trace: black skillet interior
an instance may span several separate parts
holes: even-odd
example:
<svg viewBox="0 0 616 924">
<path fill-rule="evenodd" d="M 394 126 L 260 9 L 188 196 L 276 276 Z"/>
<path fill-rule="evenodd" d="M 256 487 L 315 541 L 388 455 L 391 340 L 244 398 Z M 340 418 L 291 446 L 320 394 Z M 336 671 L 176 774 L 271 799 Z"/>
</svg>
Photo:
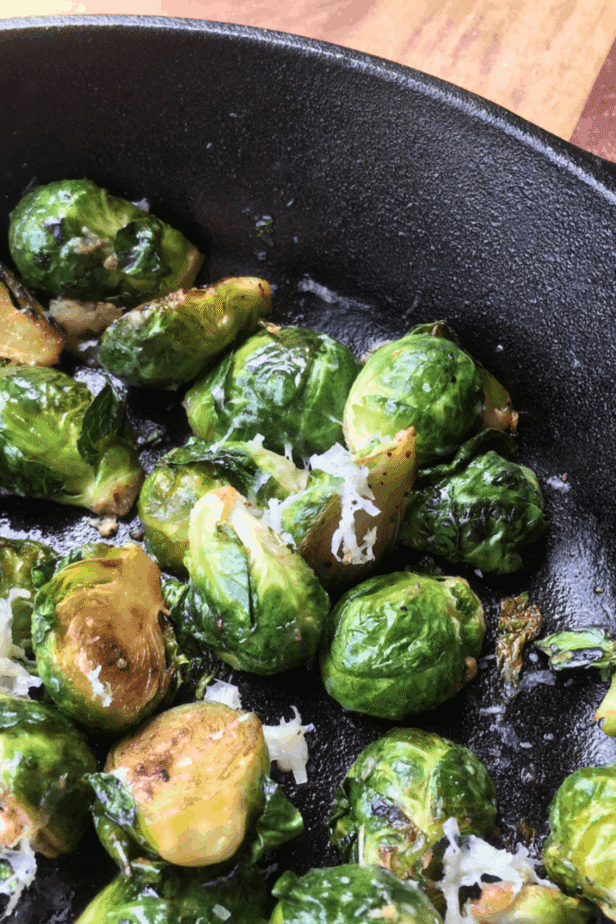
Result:
<svg viewBox="0 0 616 924">
<path fill-rule="evenodd" d="M 492 654 L 499 599 L 526 589 L 543 614 L 546 631 L 591 624 L 613 628 L 614 596 L 616 305 L 615 245 L 616 185 L 612 167 L 477 97 L 415 71 L 329 45 L 277 33 L 204 22 L 100 16 L 0 22 L 2 141 L 0 148 L 2 225 L 28 184 L 84 175 L 128 199 L 148 198 L 153 211 L 182 230 L 209 255 L 204 280 L 245 273 L 264 275 L 274 283 L 277 319 L 321 328 L 359 352 L 376 340 L 400 336 L 416 323 L 446 318 L 466 347 L 507 385 L 521 414 L 518 460 L 532 466 L 542 480 L 550 526 L 546 540 L 522 572 L 508 579 L 484 579 L 472 572 L 465 575 L 485 602 L 489 631 L 484 654 Z M 498 787 L 501 831 L 511 846 L 523 842 L 534 852 L 546 832 L 546 807 L 563 777 L 577 767 L 616 760 L 616 744 L 598 729 L 592 717 L 606 687 L 595 671 L 552 676 L 542 655 L 526 651 L 523 689 L 504 716 L 493 688 L 494 662 L 488 657 L 477 679 L 456 700 L 408 722 L 430 728 L 470 747 L 488 766 Z M 236 675 L 247 707 L 257 709 L 270 725 L 290 716 L 292 703 L 317 730 L 310 737 L 309 784 L 283 784 L 306 818 L 307 832 L 277 860 L 300 871 L 337 862 L 322 826 L 338 781 L 362 748 L 388 725 L 342 711 L 324 693 L 315 669 L 267 679 Z M 114 871 L 92 838 L 71 858 L 40 863 L 40 876 L 12 917 L 21 924 L 69 922 Z M 23 499 L 2 498 L 1 533 L 39 537 L 60 549 L 98 537 L 81 512 Z M 144 457 L 145 465 L 188 434 L 178 399 L 172 393 L 129 390 L 129 409 L 136 424 L 163 423 L 168 436 Z M 115 541 L 126 541 L 136 522 L 126 518 Z M 388 568 L 404 567 L 408 560 L 393 557 Z M 8 257 L 3 233 L 0 260 Z"/>
</svg>

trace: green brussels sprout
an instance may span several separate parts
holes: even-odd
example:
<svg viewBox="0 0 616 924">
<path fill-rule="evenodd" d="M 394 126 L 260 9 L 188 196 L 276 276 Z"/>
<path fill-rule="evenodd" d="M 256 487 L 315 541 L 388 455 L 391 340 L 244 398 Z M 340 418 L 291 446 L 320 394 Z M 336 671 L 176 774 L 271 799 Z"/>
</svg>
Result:
<svg viewBox="0 0 616 924">
<path fill-rule="evenodd" d="M 308 328 L 266 326 L 263 331 L 254 335 L 196 382 L 184 397 L 190 426 L 199 437 L 212 442 L 224 439 L 248 440 L 262 434 L 266 448 L 286 455 L 291 448 L 294 457 L 301 458 L 324 452 L 337 442 L 343 443 L 342 414 L 349 389 L 361 366 L 348 348 L 324 334 Z"/>
<path fill-rule="evenodd" d="M 377 717 L 398 720 L 415 713 L 434 708 L 457 693 L 477 673 L 477 662 L 485 633 L 485 623 L 482 604 L 463 578 L 442 576 L 434 577 L 404 572 L 369 578 L 345 593 L 331 611 L 326 621 L 320 655 L 322 678 L 327 692 L 345 708 Z"/>
<path fill-rule="evenodd" d="M 548 809 L 550 832 L 544 846 L 544 864 L 549 877 L 568 894 L 583 897 L 597 904 L 610 920 L 616 920 L 616 867 L 614 860 L 616 841 L 616 764 L 612 763 L 605 766 L 581 768 L 566 777 L 556 793 Z"/>
<path fill-rule="evenodd" d="M 55 325 L 48 320 L 40 303 L 30 295 L 24 287 L 8 269 L 0 263 L 0 360 L 8 360 L 26 365 L 53 366 L 58 360 L 64 344 L 64 337 Z"/>
<path fill-rule="evenodd" d="M 404 882 L 382 868 L 349 864 L 326 869 L 313 869 L 301 877 L 289 870 L 274 884 L 273 895 L 279 899 L 268 924 L 354 924 L 358 921 L 381 921 L 399 924 L 441 924 L 441 918 L 419 887 L 411 881 Z"/>
<path fill-rule="evenodd" d="M 221 703 L 206 701 L 175 707 L 142 724 L 135 733 L 112 746 L 103 772 L 88 776 L 97 798 L 93 806 L 94 821 L 100 841 L 125 874 L 130 875 L 134 861 L 144 854 L 184 867 L 214 867 L 243 858 L 254 863 L 269 850 L 302 832 L 302 817 L 268 776 L 269 758 L 260 720 L 255 714 L 233 709 Z"/>
<path fill-rule="evenodd" d="M 35 187 L 24 196 L 10 215 L 9 246 L 12 258 L 27 285 L 53 296 L 63 295 L 95 301 L 108 301 L 131 307 L 149 298 L 161 296 L 192 285 L 203 260 L 202 255 L 182 234 L 138 206 L 114 196 L 88 179 L 74 180 L 66 179 Z"/>
<path fill-rule="evenodd" d="M 433 733 L 412 728 L 394 728 L 363 750 L 337 789 L 328 823 L 331 839 L 344 862 L 383 866 L 402 879 L 419 879 L 431 859 L 433 846 L 443 837 L 443 823 L 450 817 L 456 818 L 464 832 L 486 837 L 494 825 L 496 814 L 496 790 L 485 766 L 471 751 Z"/>
<path fill-rule="evenodd" d="M 455 343 L 442 337 L 412 332 L 397 340 L 383 345 L 370 356 L 350 389 L 344 410 L 343 426 L 346 443 L 353 452 L 364 451 L 375 442 L 391 438 L 399 431 L 414 426 L 416 433 L 416 453 L 419 467 L 454 451 L 471 430 L 480 425 L 485 398 L 483 385 L 473 360 Z"/>
<path fill-rule="evenodd" d="M 185 560 L 190 578 L 187 598 L 197 639 L 232 667 L 261 674 L 269 674 L 290 669 L 306 662 L 317 650 L 325 618 L 329 609 L 329 598 L 309 566 L 300 555 L 290 550 L 279 536 L 250 513 L 242 496 L 232 487 L 227 486 L 207 492 L 195 505 L 190 521 L 189 550 Z"/>
<path fill-rule="evenodd" d="M 34 597 L 38 586 L 52 576 L 55 566 L 56 554 L 50 547 L 38 541 L 29 539 L 16 539 L 0 537 L 0 605 L 5 601 L 10 610 L 10 625 L 12 642 L 25 650 L 28 654 L 32 654 L 31 625 Z"/>
<path fill-rule="evenodd" d="M 451 563 L 464 562 L 485 572 L 508 573 L 520 569 L 523 563 L 520 551 L 540 537 L 546 529 L 543 497 L 535 474 L 527 467 L 511 462 L 506 458 L 516 449 L 512 437 L 498 430 L 485 430 L 472 438 L 459 449 L 453 461 L 421 470 L 410 494 L 398 541 L 403 545 L 443 557 Z"/>
<path fill-rule="evenodd" d="M 160 585 L 160 570 L 138 545 L 115 547 L 99 543 L 90 554 L 61 568 L 37 593 L 32 620 L 34 649 L 39 672 L 48 693 L 59 706 L 87 728 L 104 733 L 121 733 L 151 714 L 175 692 L 179 663 L 174 633 L 168 620 Z"/>
<path fill-rule="evenodd" d="M 125 404 L 108 384 L 94 397 L 87 387 L 59 370 L 45 367 L 8 366 L 0 369 L 0 487 L 12 493 L 51 500 L 64 504 L 85 507 L 98 514 L 125 515 L 132 507 L 144 477 L 139 461 L 133 433 L 125 414 Z"/>
<path fill-rule="evenodd" d="M 73 851 L 84 833 L 90 818 L 91 791 L 83 776 L 96 770 L 96 761 L 85 737 L 66 716 L 54 708 L 31 700 L 0 695 L 0 847 L 11 848 L 26 836 L 33 849 L 47 857 L 53 857 Z"/>
<path fill-rule="evenodd" d="M 101 337 L 98 353 L 100 364 L 110 372 L 133 384 L 157 387 L 174 387 L 189 381 L 203 372 L 232 343 L 241 336 L 254 333 L 261 318 L 272 311 L 269 282 L 255 277 L 232 277 L 202 289 L 180 290 L 138 306 L 111 324 Z"/>
<path fill-rule="evenodd" d="M 550 666 L 556 670 L 594 667 L 601 671 L 601 676 L 604 681 L 611 680 L 609 688 L 595 715 L 595 719 L 604 733 L 611 737 L 616 737 L 616 642 L 611 639 L 606 629 L 592 627 L 588 629 L 556 632 L 535 643 L 535 646 L 549 656 Z"/>
<path fill-rule="evenodd" d="M 222 876 L 212 880 L 211 876 L 171 866 L 161 862 L 145 858 L 134 862 L 131 877 L 120 874 L 94 898 L 74 924 L 216 924 L 229 919 L 234 924 L 266 924 L 267 917 L 268 895 L 263 876 L 257 868 L 240 866 L 230 875 Z"/>
<path fill-rule="evenodd" d="M 161 567 L 180 574 L 187 573 L 183 560 L 188 549 L 188 532 L 191 511 L 198 500 L 206 493 L 216 487 L 230 484 L 247 497 L 250 502 L 262 506 L 271 498 L 285 499 L 291 492 L 301 490 L 307 481 L 307 473 L 296 468 L 290 460 L 264 449 L 258 442 L 245 443 L 229 441 L 216 446 L 192 436 L 185 446 L 175 448 L 165 455 L 146 478 L 138 499 L 138 511 L 144 528 L 146 549 Z"/>
</svg>

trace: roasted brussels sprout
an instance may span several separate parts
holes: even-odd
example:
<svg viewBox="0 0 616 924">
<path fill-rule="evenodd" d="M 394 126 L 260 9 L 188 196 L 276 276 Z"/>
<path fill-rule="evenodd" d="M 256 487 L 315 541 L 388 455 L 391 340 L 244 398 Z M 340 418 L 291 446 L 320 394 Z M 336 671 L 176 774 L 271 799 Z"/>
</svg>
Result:
<svg viewBox="0 0 616 924">
<path fill-rule="evenodd" d="M 30 539 L 15 539 L 0 537 L 0 606 L 4 601 L 11 611 L 10 626 L 13 643 L 24 649 L 28 654 L 32 654 L 31 625 L 33 607 L 36 590 L 44 581 L 52 576 L 57 554 L 48 546 L 41 542 Z"/>
<path fill-rule="evenodd" d="M 345 593 L 331 611 L 326 621 L 321 650 L 321 672 L 326 691 L 345 708 L 377 717 L 395 720 L 435 707 L 456 694 L 477 672 L 477 661 L 486 629 L 482 604 L 464 579 L 457 577 L 432 577 L 404 572 L 370 578 Z"/>
<path fill-rule="evenodd" d="M 96 770 L 96 761 L 84 735 L 58 709 L 30 700 L 0 695 L 0 847 L 13 848 L 22 838 L 26 837 L 34 850 L 48 857 L 54 857 L 74 850 L 86 829 L 90 815 L 91 791 L 83 776 Z"/>
<path fill-rule="evenodd" d="M 108 301 L 128 307 L 193 284 L 204 257 L 179 232 L 138 206 L 114 196 L 88 179 L 66 179 L 35 187 L 24 196 L 10 215 L 9 246 L 12 258 L 27 285 L 53 296 L 63 295 L 93 301 Z"/>
<path fill-rule="evenodd" d="M 290 669 L 304 663 L 316 652 L 329 605 L 329 599 L 313 572 L 300 555 L 290 550 L 274 531 L 261 523 L 248 509 L 244 498 L 233 487 L 227 486 L 209 492 L 198 501 L 191 516 L 189 535 L 189 550 L 185 560 L 190 578 L 186 597 L 187 619 L 197 640 L 209 647 L 223 660 L 236 668 L 262 674 L 269 674 Z M 172 616 L 176 622 L 180 617 L 174 611 Z"/>
<path fill-rule="evenodd" d="M 233 873 L 212 880 L 211 873 L 189 871 L 160 862 L 144 858 L 134 862 L 131 877 L 120 874 L 94 898 L 74 924 L 215 924 L 229 920 L 234 924 L 267 924 L 268 895 L 262 873 L 255 867 L 239 866 Z"/>
<path fill-rule="evenodd" d="M 218 355 L 240 336 L 254 333 L 260 319 L 272 311 L 269 282 L 255 277 L 234 277 L 219 282 L 204 289 L 179 290 L 156 300 L 142 304 L 111 324 L 101 338 L 98 353 L 100 364 L 110 372 L 133 384 L 157 387 L 174 387 L 194 379 L 210 366 Z"/>
<path fill-rule="evenodd" d="M 284 454 L 290 452 L 297 459 L 324 452 L 337 442 L 343 443 L 341 420 L 344 405 L 351 385 L 361 366 L 348 348 L 324 334 L 308 328 L 267 326 L 264 330 L 250 338 L 192 386 L 184 398 L 190 426 L 199 437 L 213 442 L 224 439 L 248 440 L 262 434 L 266 448 Z"/>
<path fill-rule="evenodd" d="M 616 763 L 599 767 L 580 768 L 566 777 L 553 798 L 548 811 L 550 833 L 544 847 L 544 863 L 549 877 L 568 894 L 583 897 L 597 904 L 610 920 L 616 921 L 616 865 L 615 856 L 616 834 Z"/>
<path fill-rule="evenodd" d="M 126 875 L 130 874 L 133 861 L 146 854 L 183 867 L 217 866 L 244 856 L 254 862 L 269 850 L 302 832 L 302 818 L 268 776 L 269 758 L 260 721 L 255 714 L 233 709 L 221 703 L 205 701 L 172 708 L 145 723 L 133 734 L 113 746 L 106 760 L 105 772 L 88 776 L 98 798 L 93 807 L 95 825 L 102 843 Z"/>
<path fill-rule="evenodd" d="M 413 728 L 394 728 L 366 748 L 348 771 L 337 790 L 328 823 L 332 842 L 345 862 L 384 866 L 400 878 L 420 879 L 431 858 L 433 846 L 443 837 L 443 823 L 450 817 L 456 818 L 464 832 L 485 837 L 494 825 L 496 814 L 496 790 L 485 766 L 471 751 L 433 733 Z"/>
<path fill-rule="evenodd" d="M 34 650 L 40 675 L 50 696 L 63 709 L 86 728 L 105 733 L 121 733 L 146 717 L 162 705 L 175 690 L 179 664 L 174 634 L 167 617 L 160 586 L 160 571 L 138 545 L 115 547 L 100 543 L 81 559 L 64 566 L 38 592 L 32 617 Z"/>
<path fill-rule="evenodd" d="M 483 385 L 473 360 L 455 343 L 443 337 L 411 332 L 404 337 L 382 346 L 371 355 L 351 387 L 344 410 L 343 427 L 347 445 L 353 452 L 364 451 L 377 442 L 393 437 L 397 432 L 413 426 L 416 432 L 416 453 L 419 467 L 454 451 L 473 428 L 480 426 L 485 398 Z"/>
<path fill-rule="evenodd" d="M 443 557 L 452 563 L 465 562 L 485 572 L 506 573 L 522 568 L 521 550 L 538 539 L 546 529 L 543 497 L 536 477 L 532 470 L 502 457 L 511 455 L 515 448 L 512 437 L 498 430 L 485 430 L 472 438 L 459 449 L 453 461 L 421 470 L 415 481 L 398 538 L 401 544 Z"/>
<path fill-rule="evenodd" d="M 98 514 L 125 515 L 132 507 L 144 477 L 139 461 L 133 434 L 125 414 L 125 404 L 108 384 L 94 397 L 87 387 L 59 370 L 43 367 L 8 366 L 0 369 L 0 487 L 12 493 L 51 500 L 65 504 L 85 507 Z"/>
<path fill-rule="evenodd" d="M 349 864 L 327 869 L 313 869 L 301 877 L 291 871 L 286 871 L 274 886 L 273 895 L 279 899 L 268 924 L 354 924 L 358 921 L 390 921 L 396 924 L 441 924 L 441 918 L 415 882 L 403 882 L 382 868 Z"/>
<path fill-rule="evenodd" d="M 556 670 L 594 667 L 600 669 L 603 681 L 611 680 L 610 686 L 595 715 L 596 720 L 605 734 L 616 738 L 616 642 L 611 639 L 606 629 L 592 628 L 554 633 L 535 643 L 537 647 L 550 657 L 550 666 Z"/>
<path fill-rule="evenodd" d="M 296 469 L 290 460 L 264 449 L 257 441 L 246 443 L 229 441 L 217 446 L 192 437 L 185 446 L 173 449 L 160 460 L 146 479 L 138 498 L 138 512 L 144 527 L 146 548 L 162 568 L 181 574 L 187 573 L 183 561 L 188 549 L 188 531 L 191 512 L 198 499 L 214 488 L 229 484 L 245 495 L 250 502 L 264 507 L 270 498 L 284 499 L 292 492 L 299 491 L 305 486 L 308 476 L 307 472 Z"/>
<path fill-rule="evenodd" d="M 48 320 L 40 303 L 30 295 L 24 287 L 4 265 L 0 264 L 0 361 L 5 359 L 26 365 L 52 366 L 57 362 L 64 345 L 64 338 L 61 332 Z"/>
</svg>

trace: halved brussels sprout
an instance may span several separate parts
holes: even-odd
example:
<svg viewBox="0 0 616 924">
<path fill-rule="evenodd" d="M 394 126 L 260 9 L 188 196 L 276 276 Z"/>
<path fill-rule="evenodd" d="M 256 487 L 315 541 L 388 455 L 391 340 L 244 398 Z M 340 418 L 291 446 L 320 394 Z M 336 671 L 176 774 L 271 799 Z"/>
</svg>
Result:
<svg viewBox="0 0 616 924">
<path fill-rule="evenodd" d="M 104 773 L 92 774 L 88 778 L 98 798 L 93 807 L 96 828 L 103 845 L 125 873 L 130 875 L 134 860 L 145 853 L 182 867 L 218 866 L 246 854 L 254 862 L 271 849 L 302 832 L 302 818 L 268 776 L 269 758 L 260 720 L 255 714 L 233 709 L 221 703 L 205 701 L 172 708 L 145 723 L 135 733 L 114 745 L 108 755 Z"/>
<path fill-rule="evenodd" d="M 192 285 L 203 260 L 202 255 L 182 234 L 143 209 L 111 194 L 88 179 L 66 179 L 35 187 L 24 196 L 10 215 L 9 245 L 12 258 L 27 285 L 53 296 L 63 295 L 93 301 L 110 301 L 130 308 L 147 299 L 163 295 Z"/>
<path fill-rule="evenodd" d="M 0 694 L 0 848 L 12 848 L 25 837 L 33 849 L 47 857 L 53 857 L 74 851 L 88 825 L 91 791 L 83 776 L 96 770 L 96 761 L 85 737 L 64 714 L 52 707 L 28 699 L 14 698 Z"/>
<path fill-rule="evenodd" d="M 420 467 L 454 451 L 473 428 L 480 426 L 485 397 L 483 385 L 473 360 L 455 343 L 444 337 L 412 332 L 397 340 L 383 345 L 370 356 L 351 387 L 344 410 L 343 425 L 346 443 L 353 452 L 363 451 L 411 426 L 415 427 L 417 460 Z"/>
<path fill-rule="evenodd" d="M 441 924 L 441 918 L 424 894 L 415 883 L 401 881 L 383 868 L 350 864 L 326 869 L 313 869 L 301 877 L 289 870 L 274 884 L 273 895 L 279 899 L 268 924 L 353 924 L 357 922 L 380 921 L 398 924 Z"/>
<path fill-rule="evenodd" d="M 11 634 L 13 643 L 24 649 L 28 654 L 32 653 L 31 624 L 35 593 L 39 586 L 52 576 L 55 567 L 56 553 L 48 546 L 38 541 L 29 539 L 16 539 L 0 537 L 0 606 L 4 600 L 11 611 Z"/>
<path fill-rule="evenodd" d="M 210 366 L 223 350 L 240 337 L 254 333 L 260 319 L 272 311 L 269 282 L 255 277 L 231 277 L 202 289 L 182 289 L 150 302 L 143 303 L 112 323 L 102 335 L 98 352 L 99 361 L 108 371 L 133 384 L 155 387 L 173 387 L 192 380 Z"/>
<path fill-rule="evenodd" d="M 183 560 L 188 548 L 188 532 L 191 511 L 201 497 L 214 488 L 229 484 L 245 495 L 252 504 L 265 505 L 270 498 L 286 498 L 291 492 L 301 490 L 307 481 L 308 473 L 297 469 L 290 460 L 264 449 L 258 442 L 245 443 L 229 441 L 217 446 L 193 437 L 185 446 L 175 448 L 161 458 L 145 481 L 138 500 L 138 512 L 144 527 L 146 548 L 162 568 L 181 574 L 187 573 Z"/>
<path fill-rule="evenodd" d="M 160 587 L 160 571 L 139 546 L 131 544 L 117 548 L 99 543 L 92 553 L 61 568 L 38 592 L 33 615 L 33 643 L 39 672 L 49 694 L 57 704 L 85 727 L 104 733 L 120 733 L 147 717 L 175 692 L 179 665 L 174 634 L 168 619 Z"/>
<path fill-rule="evenodd" d="M 485 572 L 508 573 L 520 569 L 523 563 L 520 551 L 538 539 L 546 529 L 543 497 L 536 476 L 531 469 L 507 460 L 516 447 L 511 437 L 498 430 L 484 430 L 464 444 L 451 462 L 423 469 L 415 480 L 398 538 L 400 544 L 441 556 L 451 563 L 464 562 Z"/>
<path fill-rule="evenodd" d="M 453 696 L 477 674 L 477 662 L 485 632 L 485 623 L 482 604 L 464 579 L 457 577 L 432 577 L 405 572 L 369 578 L 342 596 L 327 618 L 321 648 L 321 672 L 326 691 L 345 708 L 377 717 L 399 720 L 409 715 L 433 708 Z"/>
<path fill-rule="evenodd" d="M 450 817 L 456 818 L 464 832 L 486 837 L 494 825 L 496 814 L 496 790 L 485 766 L 471 751 L 434 733 L 412 728 L 394 728 L 364 749 L 339 785 L 328 821 L 331 839 L 344 862 L 383 866 L 400 878 L 420 879 L 432 857 L 432 848 L 443 836 L 443 823 Z"/>
<path fill-rule="evenodd" d="M 98 514 L 125 515 L 132 507 L 144 477 L 139 461 L 133 433 L 125 413 L 125 404 L 108 384 L 94 397 L 87 386 L 56 369 L 43 367 L 8 366 L 0 369 L 0 486 L 9 492 L 87 508 Z"/>
<path fill-rule="evenodd" d="M 74 924 L 215 924 L 229 920 L 234 924 L 267 924 L 268 895 L 262 873 L 255 867 L 238 866 L 232 874 L 212 879 L 210 871 L 196 873 L 145 858 L 134 862 L 131 877 L 120 874 L 96 896 Z"/>
<path fill-rule="evenodd" d="M 580 768 L 567 776 L 556 793 L 548 809 L 550 833 L 544 847 L 544 863 L 549 877 L 569 895 L 581 896 L 597 904 L 610 920 L 616 921 L 616 866 L 614 859 L 616 852 L 616 764 L 612 763 L 604 766 Z"/>
<path fill-rule="evenodd" d="M 26 365 L 52 366 L 57 362 L 64 345 L 64 338 L 60 331 L 49 322 L 40 303 L 29 294 L 25 288 L 7 268 L 0 263 L 0 359 L 6 359 Z"/>
<path fill-rule="evenodd" d="M 290 451 L 299 460 L 312 454 L 324 452 L 337 442 L 343 443 L 341 420 L 344 406 L 351 385 L 361 366 L 348 348 L 324 334 L 309 328 L 269 326 L 250 338 L 192 386 L 184 398 L 190 426 L 199 437 L 212 442 L 224 439 L 248 440 L 262 434 L 266 448 L 284 454 Z"/>
<path fill-rule="evenodd" d="M 209 492 L 198 501 L 191 516 L 189 535 L 189 550 L 185 560 L 190 576 L 188 601 L 196 637 L 233 667 L 261 674 L 269 674 L 290 669 L 304 663 L 316 652 L 329 605 L 329 598 L 309 566 L 299 554 L 291 551 L 274 531 L 260 522 L 248 509 L 244 498 L 233 487 L 227 486 Z"/>
</svg>

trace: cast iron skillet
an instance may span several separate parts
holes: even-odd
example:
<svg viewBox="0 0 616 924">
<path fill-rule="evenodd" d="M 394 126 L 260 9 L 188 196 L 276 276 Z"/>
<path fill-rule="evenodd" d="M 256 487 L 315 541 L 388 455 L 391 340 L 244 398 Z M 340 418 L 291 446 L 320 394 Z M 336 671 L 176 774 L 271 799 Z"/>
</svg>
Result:
<svg viewBox="0 0 616 924">
<path fill-rule="evenodd" d="M 546 631 L 592 624 L 614 629 L 616 296 L 615 250 L 616 184 L 614 168 L 476 96 L 418 72 L 335 46 L 272 32 L 207 22 L 104 16 L 0 22 L 1 87 L 0 210 L 4 229 L 8 214 L 30 183 L 85 176 L 132 200 L 148 197 L 154 212 L 178 227 L 209 254 L 203 280 L 244 273 L 265 275 L 276 287 L 277 319 L 323 329 L 359 353 L 375 340 L 402 335 L 415 323 L 444 318 L 453 326 L 464 345 L 507 385 L 521 414 L 518 460 L 532 466 L 543 480 L 550 531 L 524 571 L 509 579 L 484 579 L 463 571 L 485 603 L 489 628 L 484 653 L 492 653 L 499 599 L 526 589 L 543 613 Z M 546 831 L 546 806 L 565 775 L 577 767 L 616 760 L 616 744 L 597 728 L 592 717 L 605 689 L 595 671 L 549 677 L 544 656 L 526 652 L 524 688 L 499 722 L 492 659 L 460 697 L 407 723 L 430 728 L 470 747 L 488 766 L 498 786 L 501 830 L 511 847 L 522 841 L 535 853 Z M 362 748 L 389 725 L 341 711 L 322 691 L 317 671 L 305 669 L 269 679 L 238 676 L 245 704 L 274 724 L 294 706 L 318 729 L 310 738 L 309 784 L 297 788 L 285 778 L 285 789 L 306 817 L 307 833 L 283 851 L 278 870 L 335 864 L 322 823 L 338 781 Z M 72 858 L 40 862 L 40 875 L 13 915 L 18 924 L 70 922 L 115 870 L 91 837 Z M 1 533 L 40 537 L 59 549 L 98 537 L 79 511 L 22 499 L 2 498 Z M 146 466 L 188 433 L 180 407 L 172 393 L 129 390 L 130 413 L 137 424 L 164 424 L 168 437 L 144 457 Z M 115 541 L 126 542 L 135 523 L 128 518 Z M 7 259 L 4 230 L 0 239 L 0 259 Z M 393 556 L 391 570 L 408 562 Z"/>
</svg>

